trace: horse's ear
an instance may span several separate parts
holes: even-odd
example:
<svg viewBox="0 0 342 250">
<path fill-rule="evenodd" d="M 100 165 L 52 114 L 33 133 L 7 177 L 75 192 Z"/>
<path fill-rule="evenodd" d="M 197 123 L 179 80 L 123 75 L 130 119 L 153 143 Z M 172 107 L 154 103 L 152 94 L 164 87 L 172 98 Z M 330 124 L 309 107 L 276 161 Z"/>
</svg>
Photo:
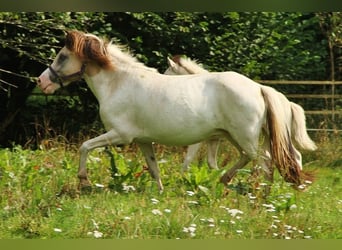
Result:
<svg viewBox="0 0 342 250">
<path fill-rule="evenodd" d="M 167 57 L 168 63 L 169 66 L 173 68 L 177 66 L 177 65 L 171 58 Z"/>
</svg>

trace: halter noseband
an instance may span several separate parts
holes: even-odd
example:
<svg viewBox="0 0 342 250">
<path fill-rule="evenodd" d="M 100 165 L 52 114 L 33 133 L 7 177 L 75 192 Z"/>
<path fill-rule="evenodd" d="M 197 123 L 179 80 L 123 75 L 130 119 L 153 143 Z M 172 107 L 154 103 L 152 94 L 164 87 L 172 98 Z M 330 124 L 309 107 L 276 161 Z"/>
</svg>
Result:
<svg viewBox="0 0 342 250">
<path fill-rule="evenodd" d="M 64 76 L 60 76 L 51 66 L 52 65 L 48 66 L 48 67 L 51 72 L 56 79 L 57 83 L 62 87 L 64 87 L 63 82 L 71 79 L 78 78 L 82 78 L 83 75 L 85 71 L 86 65 L 87 64 L 82 64 L 82 65 L 81 69 L 77 72 Z"/>
</svg>

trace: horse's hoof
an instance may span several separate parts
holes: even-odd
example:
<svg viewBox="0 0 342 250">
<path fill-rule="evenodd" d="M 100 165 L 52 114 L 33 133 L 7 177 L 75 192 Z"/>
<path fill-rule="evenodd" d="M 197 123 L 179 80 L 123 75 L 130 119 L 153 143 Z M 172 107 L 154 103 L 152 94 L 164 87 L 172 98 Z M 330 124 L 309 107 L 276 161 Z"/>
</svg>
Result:
<svg viewBox="0 0 342 250">
<path fill-rule="evenodd" d="M 225 185 L 226 185 L 230 182 L 231 178 L 230 179 L 229 175 L 225 175 L 227 174 L 223 175 L 220 179 L 220 182 Z"/>
<path fill-rule="evenodd" d="M 92 186 L 89 181 L 85 180 L 80 180 L 79 186 L 79 190 L 82 195 L 82 193 L 85 194 L 91 193 L 92 190 Z"/>
<path fill-rule="evenodd" d="M 92 192 L 92 186 L 90 185 L 85 185 L 87 186 L 84 185 L 82 186 L 80 186 L 80 193 L 83 194 L 88 194 Z"/>
</svg>

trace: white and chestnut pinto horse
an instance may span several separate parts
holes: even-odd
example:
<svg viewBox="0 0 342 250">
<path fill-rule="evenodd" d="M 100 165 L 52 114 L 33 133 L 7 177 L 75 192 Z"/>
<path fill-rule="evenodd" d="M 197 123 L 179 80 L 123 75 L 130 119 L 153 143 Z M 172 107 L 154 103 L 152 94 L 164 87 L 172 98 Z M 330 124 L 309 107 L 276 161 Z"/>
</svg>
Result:
<svg viewBox="0 0 342 250">
<path fill-rule="evenodd" d="M 122 51 L 119 47 L 96 36 L 77 31 L 67 33 L 64 47 L 59 52 L 51 65 L 39 76 L 38 85 L 45 94 L 52 94 L 59 88 L 83 77 L 99 102 L 100 115 L 107 132 L 83 143 L 80 148 L 80 160 L 78 174 L 81 187 L 90 185 L 86 169 L 86 161 L 89 150 L 108 145 L 128 144 L 134 142 L 138 144 L 144 155 L 151 174 L 157 181 L 159 189 L 164 190 L 159 174 L 159 170 L 153 149 L 152 142 L 168 145 L 189 145 L 213 138 L 226 138 L 234 144 L 240 153 L 240 158 L 236 164 L 221 177 L 221 182 L 226 183 L 231 179 L 237 170 L 243 167 L 253 159 L 258 158 L 259 137 L 260 133 L 265 133 L 264 147 L 268 148 L 272 158 L 282 176 L 287 181 L 299 186 L 309 176 L 301 170 L 301 165 L 297 158 L 290 136 L 291 132 L 286 122 L 292 115 L 291 108 L 282 104 L 287 99 L 282 95 L 274 95 L 275 90 L 258 84 L 243 75 L 233 72 L 211 73 L 171 76 L 158 73 L 155 69 L 149 68 L 138 62 L 134 57 Z"/>
<path fill-rule="evenodd" d="M 299 148 L 305 150 L 314 150 L 317 148 L 315 144 L 308 135 L 306 129 L 306 123 L 305 114 L 303 108 L 297 104 L 281 98 L 284 102 L 283 105 L 290 105 L 290 107 L 292 114 L 289 121 L 287 121 L 287 125 L 290 129 L 289 130 L 292 139 Z M 167 69 L 163 74 L 172 75 L 181 75 L 194 74 L 209 73 L 203 67 L 194 60 L 183 56 L 178 55 L 171 58 L 167 58 L 169 67 Z M 208 164 L 210 168 L 217 169 L 217 162 L 216 158 L 219 144 L 219 140 L 212 139 L 212 140 L 207 141 L 208 145 Z M 183 165 L 183 171 L 187 171 L 190 165 L 201 146 L 202 142 L 189 146 L 187 152 Z M 266 172 L 267 179 L 272 180 L 273 169 L 270 160 L 264 159 L 264 163 L 262 167 Z M 299 161 L 301 164 L 301 153 L 294 148 Z M 278 91 L 273 93 L 281 95 Z M 265 155 L 269 155 L 269 153 L 265 151 Z"/>
</svg>

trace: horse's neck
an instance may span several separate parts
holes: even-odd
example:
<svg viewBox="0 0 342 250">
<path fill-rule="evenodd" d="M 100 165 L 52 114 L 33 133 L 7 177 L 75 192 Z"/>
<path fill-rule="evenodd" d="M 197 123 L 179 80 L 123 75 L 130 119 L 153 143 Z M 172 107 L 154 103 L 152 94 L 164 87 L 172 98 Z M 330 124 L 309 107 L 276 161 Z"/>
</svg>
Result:
<svg viewBox="0 0 342 250">
<path fill-rule="evenodd" d="M 101 70 L 100 72 L 95 75 L 91 76 L 85 76 L 85 80 L 88 86 L 99 102 L 100 103 L 111 95 L 112 95 L 115 90 L 119 85 L 121 81 L 116 81 L 117 75 L 115 74 L 110 74 L 109 71 Z"/>
<path fill-rule="evenodd" d="M 146 69 L 143 67 L 126 67 L 122 64 L 120 67 L 116 67 L 113 71 L 104 70 L 100 70 L 98 74 L 91 76 L 84 76 L 88 86 L 95 96 L 100 104 L 104 102 L 110 98 L 114 99 L 119 97 L 116 95 L 120 95 L 120 99 L 123 95 L 127 95 L 135 94 L 130 91 L 125 91 L 125 87 L 135 89 L 134 85 L 135 86 L 141 85 L 142 82 L 148 83 L 152 82 L 155 77 L 160 74 L 155 72 L 153 69 L 151 73 L 150 67 Z M 146 79 L 153 79 L 150 81 Z M 120 92 L 118 91 L 123 90 Z"/>
</svg>

